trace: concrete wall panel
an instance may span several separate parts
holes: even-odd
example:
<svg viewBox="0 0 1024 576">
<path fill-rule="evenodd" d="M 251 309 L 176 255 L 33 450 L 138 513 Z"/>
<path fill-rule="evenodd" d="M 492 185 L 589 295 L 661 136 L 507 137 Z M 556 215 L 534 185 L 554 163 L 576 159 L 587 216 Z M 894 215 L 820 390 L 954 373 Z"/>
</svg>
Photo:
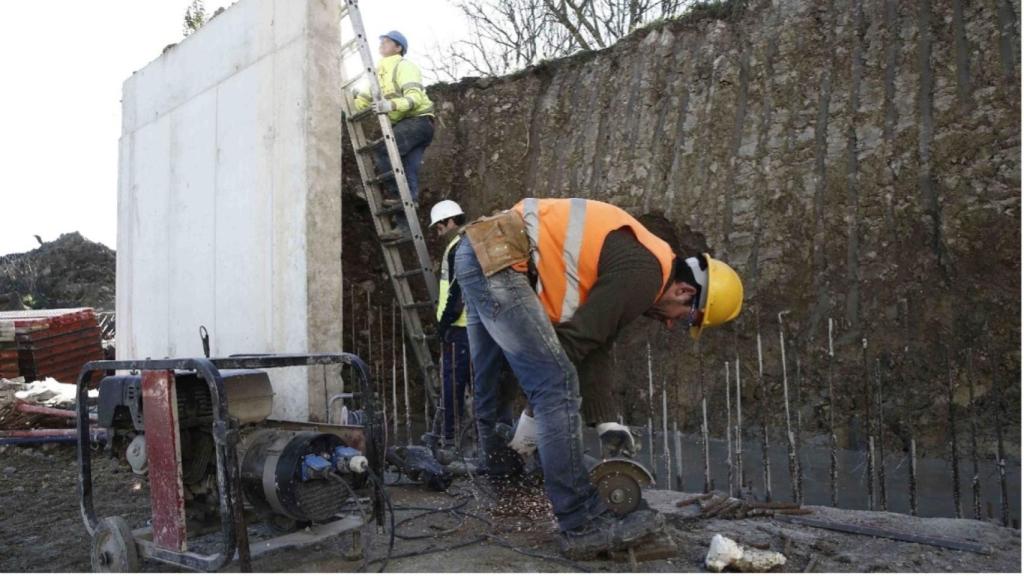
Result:
<svg viewBox="0 0 1024 576">
<path fill-rule="evenodd" d="M 119 358 L 133 358 L 198 355 L 201 351 L 198 328 L 202 323 L 210 329 L 212 353 L 219 356 L 240 353 L 328 352 L 340 350 L 340 329 L 334 323 L 340 298 L 340 135 L 337 78 L 326 71 L 338 51 L 337 0 L 241 0 L 125 82 L 119 182 L 118 304 Z M 317 400 L 310 415 L 311 397 L 323 398 L 323 377 L 303 369 L 273 371 L 276 418 L 302 419 L 322 417 L 322 400 Z M 309 321 L 310 312 L 323 307 L 327 301 L 325 320 Z M 319 391 L 312 396 L 306 388 L 316 385 Z"/>
</svg>

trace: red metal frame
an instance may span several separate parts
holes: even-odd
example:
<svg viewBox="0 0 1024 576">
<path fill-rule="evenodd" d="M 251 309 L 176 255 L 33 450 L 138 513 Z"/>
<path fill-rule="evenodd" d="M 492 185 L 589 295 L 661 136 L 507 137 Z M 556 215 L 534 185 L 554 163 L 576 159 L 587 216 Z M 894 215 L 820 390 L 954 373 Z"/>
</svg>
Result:
<svg viewBox="0 0 1024 576">
<path fill-rule="evenodd" d="M 171 550 L 185 552 L 186 536 L 185 505 L 181 469 L 181 460 L 175 380 L 173 371 L 142 371 L 142 393 L 143 409 L 146 416 L 145 425 L 145 441 L 149 471 L 148 475 L 152 513 L 153 541 L 157 546 Z"/>
</svg>

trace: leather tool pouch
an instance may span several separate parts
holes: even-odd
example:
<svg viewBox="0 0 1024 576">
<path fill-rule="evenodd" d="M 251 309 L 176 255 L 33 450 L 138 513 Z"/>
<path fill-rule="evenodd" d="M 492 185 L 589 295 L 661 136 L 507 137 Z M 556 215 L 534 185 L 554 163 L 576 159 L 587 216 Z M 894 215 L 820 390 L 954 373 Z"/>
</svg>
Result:
<svg viewBox="0 0 1024 576">
<path fill-rule="evenodd" d="M 530 246 L 525 223 L 521 215 L 516 210 L 507 210 L 496 215 L 477 219 L 465 228 L 465 235 L 470 241 L 485 276 L 489 277 L 505 268 L 526 263 L 530 255 Z"/>
</svg>

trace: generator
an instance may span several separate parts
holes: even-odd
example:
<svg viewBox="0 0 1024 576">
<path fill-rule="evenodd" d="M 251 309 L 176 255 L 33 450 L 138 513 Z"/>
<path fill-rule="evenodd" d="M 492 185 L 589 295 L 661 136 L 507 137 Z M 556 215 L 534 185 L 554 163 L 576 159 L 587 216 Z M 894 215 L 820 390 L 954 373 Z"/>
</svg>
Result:
<svg viewBox="0 0 1024 576">
<path fill-rule="evenodd" d="M 112 373 L 100 381 L 96 425 L 108 431 L 108 454 L 148 481 L 152 514 L 150 525 L 132 530 L 121 517 L 100 517 L 93 511 L 90 444 L 78 444 L 82 517 L 92 538 L 91 556 L 94 571 L 137 571 L 143 557 L 194 570 L 215 571 L 237 558 L 243 571 L 249 569 L 252 557 L 285 547 L 300 547 L 364 527 L 368 518 L 383 521 L 383 448 L 381 422 L 365 363 L 351 354 L 275 355 L 89 362 L 79 376 L 78 412 L 88 413 L 85 391 L 95 372 Z M 360 381 L 355 395 L 367 417 L 362 426 L 338 426 L 320 423 L 271 420 L 274 396 L 270 375 L 276 367 L 349 365 Z M 218 532 L 217 552 L 201 551 L 188 542 Z M 250 544 L 249 527 L 257 528 L 271 536 Z M 79 418 L 78 437 L 89 434 L 89 418 Z"/>
</svg>

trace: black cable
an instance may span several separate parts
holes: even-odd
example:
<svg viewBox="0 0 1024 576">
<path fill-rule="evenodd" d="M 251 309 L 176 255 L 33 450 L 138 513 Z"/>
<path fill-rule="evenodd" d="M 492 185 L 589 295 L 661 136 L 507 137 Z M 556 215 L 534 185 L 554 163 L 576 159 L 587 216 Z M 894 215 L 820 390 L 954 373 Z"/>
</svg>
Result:
<svg viewBox="0 0 1024 576">
<path fill-rule="evenodd" d="M 395 540 L 395 518 L 394 511 L 391 500 L 386 491 L 383 482 L 375 476 L 372 470 L 367 470 L 368 476 L 370 480 L 381 495 L 385 502 L 388 511 L 391 517 L 391 528 L 387 554 L 383 559 L 383 563 L 378 572 L 383 572 L 386 568 L 391 558 L 393 552 Z"/>
<path fill-rule="evenodd" d="M 505 548 L 526 556 L 550 561 L 568 566 L 579 572 L 591 572 L 593 571 L 576 563 L 561 557 L 523 550 L 493 534 L 490 534 L 489 537 L 492 543 L 496 544 Z"/>
</svg>

